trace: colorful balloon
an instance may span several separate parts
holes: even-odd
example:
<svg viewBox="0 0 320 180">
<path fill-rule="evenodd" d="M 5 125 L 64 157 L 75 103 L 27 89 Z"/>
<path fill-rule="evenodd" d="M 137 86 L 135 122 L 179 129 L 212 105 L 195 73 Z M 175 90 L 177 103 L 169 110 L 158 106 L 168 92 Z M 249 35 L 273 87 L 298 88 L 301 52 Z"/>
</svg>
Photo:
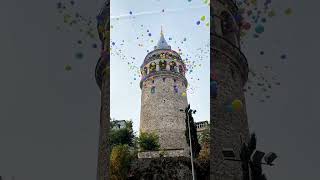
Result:
<svg viewBox="0 0 320 180">
<path fill-rule="evenodd" d="M 237 99 L 233 101 L 232 104 L 232 108 L 234 111 L 238 111 L 242 109 L 243 104 L 241 103 L 243 102 L 238 99 Z"/>
<path fill-rule="evenodd" d="M 259 34 L 263 33 L 264 31 L 264 26 L 260 25 L 257 25 L 255 29 L 255 32 Z"/>
</svg>

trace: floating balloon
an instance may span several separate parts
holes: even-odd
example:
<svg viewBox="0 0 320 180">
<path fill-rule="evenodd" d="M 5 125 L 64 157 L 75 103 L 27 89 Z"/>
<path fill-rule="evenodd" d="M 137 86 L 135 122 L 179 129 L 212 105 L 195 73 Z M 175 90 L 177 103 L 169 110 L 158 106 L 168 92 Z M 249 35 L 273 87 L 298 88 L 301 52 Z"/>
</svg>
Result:
<svg viewBox="0 0 320 180">
<path fill-rule="evenodd" d="M 251 28 L 251 24 L 248 22 L 247 22 L 243 24 L 242 27 L 243 29 L 248 30 Z"/>
<path fill-rule="evenodd" d="M 255 32 L 259 34 L 263 33 L 264 31 L 264 26 L 260 25 L 257 25 L 255 29 Z"/>
<path fill-rule="evenodd" d="M 243 106 L 242 102 L 238 99 L 234 100 L 232 103 L 232 107 L 234 111 L 238 111 L 241 110 L 242 106 Z"/>
<path fill-rule="evenodd" d="M 64 69 L 67 71 L 71 71 L 72 69 L 71 65 L 67 64 L 68 65 L 65 65 Z"/>
<path fill-rule="evenodd" d="M 289 8 L 285 10 L 285 14 L 287 15 L 291 15 L 292 14 L 292 10 L 293 9 Z"/>
<path fill-rule="evenodd" d="M 77 59 L 82 59 L 83 57 L 83 53 L 79 52 L 77 53 L 75 54 L 77 55 L 75 55 Z"/>
</svg>

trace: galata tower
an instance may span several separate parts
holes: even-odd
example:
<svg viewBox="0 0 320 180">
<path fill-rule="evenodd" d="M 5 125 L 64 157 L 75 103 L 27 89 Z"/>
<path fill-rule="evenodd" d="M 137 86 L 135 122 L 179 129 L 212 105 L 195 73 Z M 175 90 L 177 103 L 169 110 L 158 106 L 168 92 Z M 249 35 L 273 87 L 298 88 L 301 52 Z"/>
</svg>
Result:
<svg viewBox="0 0 320 180">
<path fill-rule="evenodd" d="M 149 52 L 145 58 L 140 68 L 142 77 L 140 82 L 141 94 L 140 132 L 155 133 L 159 136 L 160 149 L 166 152 L 166 156 L 176 157 L 177 156 L 189 156 L 189 148 L 187 144 L 185 133 L 186 128 L 184 111 L 179 111 L 182 109 L 184 110 L 188 105 L 186 90 L 188 85 L 187 79 L 185 77 L 186 67 L 179 54 L 171 49 L 164 37 L 164 35 L 161 28 L 160 39 L 152 52 Z M 140 153 L 139 157 L 142 158 L 150 157 L 150 153 L 148 156 L 146 154 Z"/>
<path fill-rule="evenodd" d="M 211 142 L 210 175 L 210 179 L 219 180 L 241 180 L 243 175 L 241 162 L 224 160 L 223 150 L 233 151 L 236 159 L 240 159 L 240 150 L 243 143 L 247 143 L 249 138 L 249 130 L 245 105 L 245 98 L 243 88 L 248 78 L 248 66 L 246 58 L 240 50 L 240 32 L 239 25 L 236 18 L 238 18 L 238 8 L 234 0 L 212 0 L 210 10 L 213 15 L 212 19 L 213 23 L 210 34 L 211 38 L 211 81 L 215 81 L 217 89 L 216 93 L 212 93 L 210 97 L 211 107 Z M 242 102 L 242 107 L 236 111 L 228 111 L 226 107 L 235 100 Z"/>
</svg>

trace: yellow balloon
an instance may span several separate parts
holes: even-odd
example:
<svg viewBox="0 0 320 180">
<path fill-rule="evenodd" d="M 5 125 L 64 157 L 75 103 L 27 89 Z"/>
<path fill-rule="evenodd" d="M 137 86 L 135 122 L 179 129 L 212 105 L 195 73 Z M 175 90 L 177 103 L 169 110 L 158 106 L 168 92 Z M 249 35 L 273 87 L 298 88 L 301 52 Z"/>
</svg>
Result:
<svg viewBox="0 0 320 180">
<path fill-rule="evenodd" d="M 238 99 L 237 99 L 233 101 L 232 104 L 232 108 L 237 111 L 241 110 L 242 106 L 243 106 L 242 101 L 241 101 Z"/>
</svg>

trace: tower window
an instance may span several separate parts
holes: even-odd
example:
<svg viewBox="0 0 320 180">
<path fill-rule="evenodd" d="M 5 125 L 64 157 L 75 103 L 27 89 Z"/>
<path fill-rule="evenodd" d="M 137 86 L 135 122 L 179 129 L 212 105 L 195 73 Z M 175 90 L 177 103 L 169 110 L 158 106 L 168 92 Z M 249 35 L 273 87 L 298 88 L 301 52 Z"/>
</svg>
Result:
<svg viewBox="0 0 320 180">
<path fill-rule="evenodd" d="M 160 70 L 166 70 L 167 62 L 163 60 L 162 60 L 159 62 Z"/>
<path fill-rule="evenodd" d="M 148 70 L 148 68 L 146 67 L 144 67 L 144 71 L 145 75 L 147 74 Z"/>
<path fill-rule="evenodd" d="M 236 44 L 236 40 L 235 27 L 232 16 L 228 13 L 224 11 L 224 12 L 221 13 L 222 20 L 221 21 L 221 28 L 223 37 L 230 41 L 231 43 Z"/>
<path fill-rule="evenodd" d="M 154 94 L 155 92 L 155 87 L 154 85 L 151 89 L 151 93 Z"/>
<path fill-rule="evenodd" d="M 174 86 L 174 89 L 175 93 L 178 93 L 178 88 L 175 84 Z"/>
<path fill-rule="evenodd" d="M 174 83 L 176 83 L 176 79 L 174 79 Z"/>
<path fill-rule="evenodd" d="M 154 80 L 152 80 L 153 85 L 154 84 Z"/>
<path fill-rule="evenodd" d="M 163 78 L 163 82 L 165 82 L 165 79 L 167 78 Z"/>
<path fill-rule="evenodd" d="M 179 72 L 182 73 L 183 73 L 183 70 L 182 65 L 179 65 Z"/>
<path fill-rule="evenodd" d="M 150 65 L 149 70 L 150 68 L 150 72 L 155 72 L 156 70 L 156 63 L 152 62 Z"/>
<path fill-rule="evenodd" d="M 170 67 L 170 71 L 175 72 L 176 72 L 176 68 L 175 70 L 176 66 L 176 63 L 172 61 L 172 62 L 169 63 Z"/>
</svg>

